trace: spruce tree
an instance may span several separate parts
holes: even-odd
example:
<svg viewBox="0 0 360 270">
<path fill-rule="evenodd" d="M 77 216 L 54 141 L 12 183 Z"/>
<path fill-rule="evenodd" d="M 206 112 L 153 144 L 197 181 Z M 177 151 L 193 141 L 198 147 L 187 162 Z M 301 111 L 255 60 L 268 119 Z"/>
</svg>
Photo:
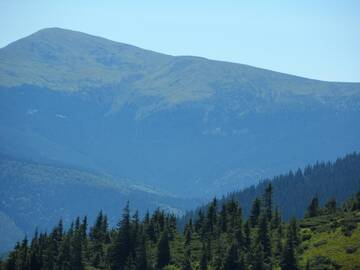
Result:
<svg viewBox="0 0 360 270">
<path fill-rule="evenodd" d="M 309 217 L 314 217 L 318 215 L 319 213 L 319 200 L 317 196 L 315 196 L 312 200 L 309 206 L 308 205 L 307 214 L 306 216 Z"/>
<path fill-rule="evenodd" d="M 124 269 L 127 260 L 130 253 L 131 241 L 130 214 L 129 203 L 127 203 L 125 209 L 124 207 L 122 218 L 118 225 L 118 229 L 115 233 L 114 238 L 109 248 L 107 259 L 107 261 L 111 270 L 120 270 Z"/>
<path fill-rule="evenodd" d="M 238 251 L 237 245 L 234 241 L 229 248 L 226 255 L 224 262 L 223 269 L 226 270 L 240 270 Z"/>
<path fill-rule="evenodd" d="M 335 198 L 331 198 L 330 200 L 326 202 L 325 207 L 326 214 L 332 214 L 336 212 L 337 208 L 337 203 Z"/>
<path fill-rule="evenodd" d="M 250 214 L 250 224 L 253 228 L 254 227 L 258 224 L 258 220 L 261 212 L 261 203 L 260 199 L 256 198 L 253 203 Z"/>
<path fill-rule="evenodd" d="M 82 232 L 80 226 L 80 225 L 77 220 L 75 227 L 76 228 L 71 240 L 71 248 L 70 265 L 72 270 L 82 270 L 84 269 L 83 258 L 83 246 L 82 248 L 83 243 Z"/>
<path fill-rule="evenodd" d="M 294 240 L 297 237 L 294 235 L 294 231 L 293 229 L 289 229 L 287 235 L 287 237 L 285 245 L 283 249 L 283 253 L 280 261 L 280 265 L 282 270 L 295 270 L 299 269 L 298 267 L 296 254 Z"/>
<path fill-rule="evenodd" d="M 60 246 L 58 261 L 58 264 L 57 269 L 62 270 L 71 270 L 71 252 L 70 248 L 71 248 L 70 242 L 70 238 L 67 236 L 66 235 Z"/>
<path fill-rule="evenodd" d="M 272 250 L 270 233 L 269 228 L 268 220 L 266 215 L 262 214 L 259 219 L 259 223 L 257 231 L 258 239 L 257 238 L 258 243 L 260 243 L 263 249 L 264 255 L 264 259 L 266 263 L 271 263 Z"/>
<path fill-rule="evenodd" d="M 272 203 L 273 190 L 272 185 L 273 184 L 269 183 L 265 190 L 263 197 L 263 202 L 266 216 L 269 222 L 270 220 L 271 222 L 272 216 L 273 201 Z"/>
<path fill-rule="evenodd" d="M 189 246 L 187 245 L 186 244 L 184 248 L 185 250 L 184 257 L 182 262 L 181 269 L 184 270 L 192 270 L 191 259 L 192 259 L 191 256 L 191 250 Z"/>
<path fill-rule="evenodd" d="M 158 269 L 164 269 L 162 268 L 170 263 L 170 248 L 169 244 L 168 233 L 166 229 L 163 233 L 162 233 L 157 246 L 156 265 Z"/>
<path fill-rule="evenodd" d="M 148 268 L 148 257 L 146 249 L 146 244 L 145 237 L 143 236 L 141 236 L 141 241 L 137 247 L 136 251 L 135 262 L 135 266 L 136 264 L 135 270 L 147 270 Z"/>
<path fill-rule="evenodd" d="M 208 266 L 208 255 L 207 248 L 204 243 L 202 243 L 202 247 L 200 260 L 199 265 L 199 270 L 207 270 Z"/>
</svg>

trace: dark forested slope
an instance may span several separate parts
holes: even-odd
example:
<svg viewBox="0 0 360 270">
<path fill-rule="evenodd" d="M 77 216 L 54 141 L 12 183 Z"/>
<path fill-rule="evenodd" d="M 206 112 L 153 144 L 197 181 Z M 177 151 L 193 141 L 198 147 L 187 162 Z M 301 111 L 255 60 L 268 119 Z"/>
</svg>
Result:
<svg viewBox="0 0 360 270">
<path fill-rule="evenodd" d="M 248 188 L 234 192 L 218 201 L 221 204 L 229 200 L 236 200 L 241 205 L 245 215 L 249 215 L 253 200 L 262 194 L 269 182 L 274 188 L 274 200 L 284 218 L 288 220 L 292 217 L 300 218 L 304 216 L 308 202 L 316 195 L 319 199 L 321 205 L 329 198 L 334 198 L 341 203 L 355 190 L 360 189 L 360 153 L 352 153 L 336 160 L 335 162 L 317 162 L 316 164 L 307 166 L 303 169 L 299 169 L 295 171 L 291 171 L 287 174 L 280 175 L 273 178 L 261 181 L 258 185 L 254 185 Z M 191 212 L 184 217 L 187 219 L 195 213 Z"/>
</svg>

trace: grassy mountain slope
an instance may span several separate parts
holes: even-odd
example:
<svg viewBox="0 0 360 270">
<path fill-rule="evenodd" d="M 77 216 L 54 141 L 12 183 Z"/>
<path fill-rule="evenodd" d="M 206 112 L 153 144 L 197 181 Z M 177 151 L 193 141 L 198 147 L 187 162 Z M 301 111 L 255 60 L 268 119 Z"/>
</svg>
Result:
<svg viewBox="0 0 360 270">
<path fill-rule="evenodd" d="M 333 97 L 345 97 L 360 96 L 359 83 L 331 83 L 307 79 L 261 69 L 239 64 L 215 61 L 197 57 L 174 57 L 141 49 L 136 47 L 73 31 L 56 28 L 48 28 L 15 42 L 0 50 L 0 85 L 10 87 L 19 86 L 24 84 L 37 86 L 55 90 L 70 91 L 88 90 L 103 87 L 114 87 L 122 98 L 129 94 L 131 99 L 141 96 L 152 96 L 160 99 L 167 104 L 177 104 L 191 101 L 204 100 L 219 94 L 223 95 L 237 92 L 246 93 L 264 101 L 279 102 L 285 101 L 289 96 L 307 97 L 318 99 L 325 103 Z"/>
<path fill-rule="evenodd" d="M 303 220 L 300 225 L 302 237 L 306 239 L 301 246 L 302 254 L 300 262 L 305 269 L 307 261 L 311 262 L 312 269 L 342 269 L 347 270 L 360 269 L 360 211 L 339 213 L 328 215 L 324 215 Z M 323 263 L 322 268 L 319 266 Z"/>
</svg>

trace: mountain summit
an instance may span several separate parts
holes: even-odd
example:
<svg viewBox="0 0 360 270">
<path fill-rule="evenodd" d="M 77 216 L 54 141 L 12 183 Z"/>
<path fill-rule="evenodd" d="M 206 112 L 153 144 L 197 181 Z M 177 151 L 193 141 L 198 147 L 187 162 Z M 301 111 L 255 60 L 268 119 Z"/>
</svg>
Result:
<svg viewBox="0 0 360 270">
<path fill-rule="evenodd" d="M 230 96 L 242 101 L 241 107 L 251 99 L 264 102 L 288 103 L 294 95 L 299 99 L 313 99 L 323 103 L 332 101 L 336 98 L 347 98 L 360 95 L 359 83 L 332 83 L 302 78 L 244 65 L 210 60 L 203 58 L 187 56 L 181 56 L 175 57 L 141 49 L 136 47 L 79 32 L 55 28 L 47 28 L 39 31 L 25 38 L 19 40 L 0 50 L 0 85 L 7 87 L 13 87 L 26 84 L 53 90 L 72 92 L 77 91 L 87 91 L 99 88 L 112 88 L 121 96 L 140 96 L 153 97 L 168 105 L 178 104 L 186 102 L 210 100 L 218 96 Z"/>
</svg>

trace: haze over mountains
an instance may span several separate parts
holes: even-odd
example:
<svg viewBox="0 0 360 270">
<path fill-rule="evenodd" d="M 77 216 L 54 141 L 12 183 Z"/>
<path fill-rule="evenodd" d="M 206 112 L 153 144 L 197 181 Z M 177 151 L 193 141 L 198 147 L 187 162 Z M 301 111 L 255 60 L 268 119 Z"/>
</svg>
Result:
<svg viewBox="0 0 360 270">
<path fill-rule="evenodd" d="M 107 176 L 114 182 L 136 183 L 136 192 L 142 193 L 139 197 L 123 196 L 122 200 L 129 198 L 137 206 L 144 197 L 151 207 L 161 206 L 183 210 L 190 207 L 183 199 L 205 200 L 212 196 L 224 194 L 256 183 L 260 179 L 320 160 L 328 160 L 360 149 L 360 83 L 325 82 L 298 77 L 239 64 L 215 61 L 191 56 L 169 56 L 78 32 L 56 28 L 42 30 L 0 49 L 0 151 L 6 158 L 1 164 L 18 164 L 28 163 L 37 170 L 35 175 L 42 175 L 44 171 L 60 171 L 70 179 L 75 171 L 85 175 L 94 175 L 99 184 Z M 10 175 L 24 173 L 21 178 L 27 180 L 30 173 L 15 166 Z M 11 213 L 4 212 L 5 220 L 12 220 Z M 2 201 L 0 212 L 7 208 Z M 50 188 L 57 190 L 57 183 Z"/>
</svg>

